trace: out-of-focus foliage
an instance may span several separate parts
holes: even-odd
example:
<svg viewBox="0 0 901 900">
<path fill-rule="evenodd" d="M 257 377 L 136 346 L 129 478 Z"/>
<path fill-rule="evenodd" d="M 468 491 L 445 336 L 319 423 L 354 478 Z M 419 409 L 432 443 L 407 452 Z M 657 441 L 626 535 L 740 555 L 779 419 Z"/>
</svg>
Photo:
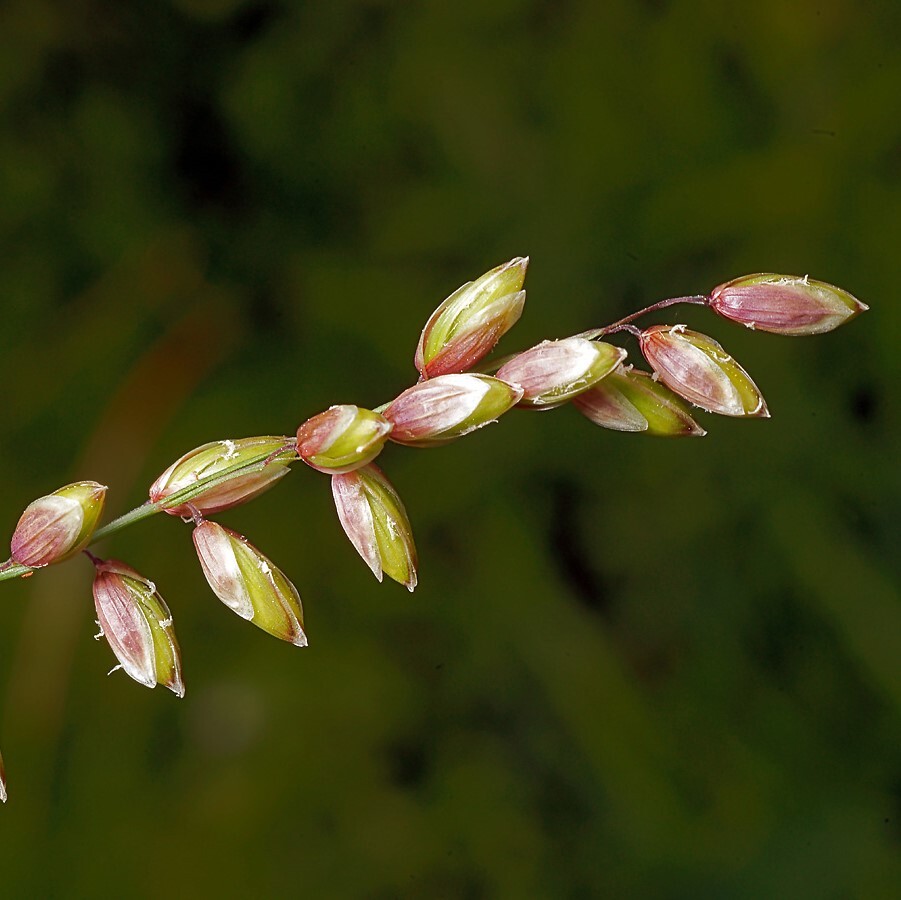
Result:
<svg viewBox="0 0 901 900">
<path fill-rule="evenodd" d="M 8 0 L 0 6 L 0 330 L 2 514 L 10 532 L 27 502 L 77 478 L 104 482 L 112 515 L 142 501 L 148 484 L 178 455 L 208 440 L 285 432 L 333 402 L 378 406 L 412 383 L 415 342 L 431 310 L 456 286 L 515 255 L 531 254 L 526 311 L 502 351 L 601 325 L 660 297 L 702 291 L 749 271 L 808 273 L 853 291 L 872 311 L 839 332 L 800 340 L 750 333 L 692 307 L 679 319 L 719 339 L 751 372 L 774 414 L 769 422 L 704 418 L 706 439 L 671 442 L 601 431 L 572 410 L 509 414 L 500 424 L 435 452 L 389 447 L 380 460 L 408 507 L 422 559 L 418 592 L 376 582 L 340 532 L 326 477 L 301 467 L 265 496 L 220 518 L 262 548 L 301 588 L 310 648 L 285 646 L 222 610 L 197 567 L 186 525 L 158 516 L 101 547 L 152 577 L 171 605 L 184 657 L 185 701 L 104 674 L 113 658 L 92 636 L 91 566 L 77 561 L 1 587 L 0 731 L 11 795 L 0 815 L 0 866 L 4 897 L 713 897 L 894 897 L 901 880 L 901 607 L 897 593 L 901 168 L 901 5 L 874 1 L 714 3 L 623 0 L 291 3 L 230 0 Z"/>
</svg>

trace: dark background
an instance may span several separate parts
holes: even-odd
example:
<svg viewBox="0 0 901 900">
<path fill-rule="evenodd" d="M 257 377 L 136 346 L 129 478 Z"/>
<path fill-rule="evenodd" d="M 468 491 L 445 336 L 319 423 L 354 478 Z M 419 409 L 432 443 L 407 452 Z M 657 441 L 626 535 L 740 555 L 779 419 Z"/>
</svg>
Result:
<svg viewBox="0 0 901 900">
<path fill-rule="evenodd" d="M 660 297 L 699 292 L 749 271 L 807 273 L 850 289 L 873 309 L 843 330 L 813 339 L 753 334 L 695 308 L 674 316 L 721 339 L 764 390 L 773 420 L 740 421 L 704 416 L 705 440 L 667 441 L 598 430 L 571 410 L 507 416 L 499 425 L 438 451 L 387 450 L 381 461 L 409 507 L 422 560 L 417 593 L 374 581 L 337 526 L 326 478 L 302 467 L 257 502 L 222 515 L 288 572 L 304 597 L 310 649 L 283 645 L 229 613 L 204 585 L 186 525 L 158 516 L 100 547 L 155 580 L 172 608 L 185 659 L 186 700 L 105 674 L 114 658 L 95 642 L 88 563 L 77 561 L 0 588 L 0 732 L 11 796 L 0 816 L 2 895 L 11 897 L 644 898 L 896 898 L 901 880 L 901 606 L 897 592 L 901 173 L 901 4 L 855 0 L 716 2 L 243 2 L 239 0 L 8 0 L 0 8 L 0 449 L 2 517 L 9 534 L 27 502 L 76 478 L 108 483 L 110 516 L 143 502 L 149 482 L 178 455 L 208 440 L 287 431 L 333 402 L 378 405 L 412 383 L 414 343 L 430 311 L 456 286 L 514 255 L 531 254 L 526 312 L 505 350 L 599 326 Z"/>
</svg>

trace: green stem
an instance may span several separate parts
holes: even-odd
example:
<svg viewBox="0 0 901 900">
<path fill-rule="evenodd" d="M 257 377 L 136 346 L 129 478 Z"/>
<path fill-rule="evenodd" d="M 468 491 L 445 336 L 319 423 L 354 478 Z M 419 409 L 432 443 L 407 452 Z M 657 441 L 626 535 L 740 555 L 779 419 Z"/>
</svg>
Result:
<svg viewBox="0 0 901 900">
<path fill-rule="evenodd" d="M 116 519 L 94 532 L 89 546 L 104 538 L 121 530 L 136 522 L 162 511 L 162 507 L 148 501 Z"/>
<path fill-rule="evenodd" d="M 16 564 L 5 564 L 8 566 L 0 571 L 0 581 L 2 581 L 18 577 L 23 577 L 32 573 L 34 569 Z"/>
<path fill-rule="evenodd" d="M 164 501 L 151 502 L 149 500 L 121 516 L 94 532 L 90 541 L 86 546 L 91 546 L 103 539 L 137 522 L 164 511 L 166 507 L 173 508 L 189 502 L 208 490 L 235 478 L 263 470 L 267 465 L 278 460 L 284 463 L 296 461 L 298 457 L 292 447 L 290 439 L 286 438 L 285 450 L 274 454 L 270 452 L 262 452 L 251 458 L 201 478 L 194 483 L 167 496 Z M 10 562 L 0 565 L 0 581 L 31 575 L 36 569 Z"/>
</svg>

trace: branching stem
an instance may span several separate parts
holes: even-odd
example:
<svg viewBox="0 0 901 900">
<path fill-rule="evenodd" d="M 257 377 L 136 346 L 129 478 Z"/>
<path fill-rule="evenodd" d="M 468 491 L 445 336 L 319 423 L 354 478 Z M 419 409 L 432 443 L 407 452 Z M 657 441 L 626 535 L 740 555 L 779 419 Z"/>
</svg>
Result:
<svg viewBox="0 0 901 900">
<path fill-rule="evenodd" d="M 180 506 L 188 506 L 196 523 L 199 514 L 189 502 L 204 492 L 234 478 L 261 471 L 272 462 L 283 457 L 290 457 L 284 462 L 292 462 L 298 459 L 292 440 L 285 437 L 285 447 L 272 453 L 262 453 L 255 457 L 201 478 L 194 483 L 166 497 L 165 507 L 171 509 Z M 604 327 L 586 331 L 577 336 L 590 340 L 624 331 L 640 337 L 641 330 L 631 324 L 635 319 L 671 306 L 682 304 L 709 305 L 709 297 L 705 295 L 692 295 L 661 300 Z M 149 500 L 99 529 L 94 533 L 88 547 L 135 523 L 165 510 L 162 501 L 153 502 Z M 35 569 L 8 561 L 0 565 L 0 581 L 32 575 Z M 496 361 L 485 366 L 481 371 L 496 371 L 500 363 Z"/>
<path fill-rule="evenodd" d="M 627 316 L 605 327 L 590 330 L 577 335 L 582 338 L 593 340 L 618 331 L 627 330 L 623 326 L 627 325 L 642 316 L 671 306 L 683 304 L 709 305 L 710 299 L 707 295 L 692 295 L 662 300 Z"/>
</svg>

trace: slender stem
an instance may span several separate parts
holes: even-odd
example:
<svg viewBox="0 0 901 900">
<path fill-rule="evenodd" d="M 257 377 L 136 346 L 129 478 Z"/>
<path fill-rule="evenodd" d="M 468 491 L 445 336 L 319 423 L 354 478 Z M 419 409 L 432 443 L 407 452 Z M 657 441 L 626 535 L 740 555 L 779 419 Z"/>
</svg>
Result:
<svg viewBox="0 0 901 900">
<path fill-rule="evenodd" d="M 623 322 L 622 322 L 609 326 L 604 329 L 604 334 L 612 334 L 624 331 L 640 339 L 642 332 L 639 328 L 631 324 Z"/>
<path fill-rule="evenodd" d="M 136 522 L 160 512 L 163 507 L 148 501 L 138 507 L 121 516 L 94 532 L 90 545 L 92 545 L 98 541 Z"/>
<path fill-rule="evenodd" d="M 692 295 L 662 300 L 627 316 L 605 327 L 589 330 L 577 336 L 587 339 L 592 340 L 617 331 L 626 330 L 622 327 L 645 315 L 674 305 L 683 304 L 709 305 L 709 297 L 705 295 Z"/>
<path fill-rule="evenodd" d="M 31 574 L 34 570 L 26 566 L 16 564 L 9 561 L 0 570 L 0 581 L 2 581 L 18 577 L 26 577 Z"/>
</svg>

